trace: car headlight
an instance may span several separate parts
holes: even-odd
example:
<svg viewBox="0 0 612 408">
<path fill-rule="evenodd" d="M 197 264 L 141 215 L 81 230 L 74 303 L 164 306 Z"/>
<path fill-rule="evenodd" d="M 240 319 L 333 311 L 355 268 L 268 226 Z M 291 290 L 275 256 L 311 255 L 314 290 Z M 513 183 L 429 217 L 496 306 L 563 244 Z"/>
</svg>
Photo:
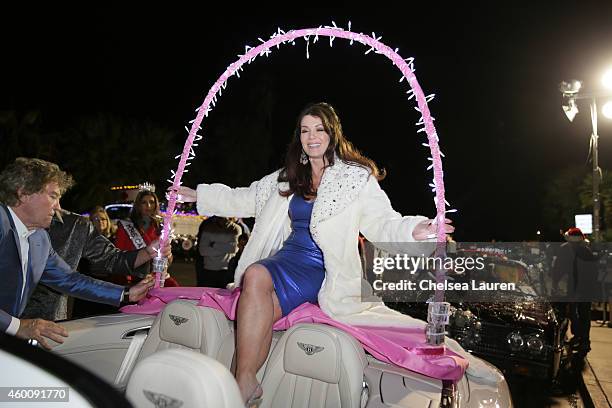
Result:
<svg viewBox="0 0 612 408">
<path fill-rule="evenodd" d="M 452 324 L 456 327 L 461 329 L 466 328 L 473 327 L 478 320 L 474 314 L 469 310 L 463 310 L 459 308 L 455 308 L 451 312 L 451 316 Z"/>
<path fill-rule="evenodd" d="M 535 353 L 539 353 L 543 351 L 544 345 L 543 341 L 538 337 L 534 336 L 529 336 L 531 337 L 528 337 L 526 342 L 527 348 L 530 352 Z"/>
<path fill-rule="evenodd" d="M 458 308 L 453 311 L 451 323 L 452 327 L 456 330 L 455 336 L 456 340 L 466 348 L 471 348 L 481 342 L 480 330 L 482 325 L 478 318 L 469 310 L 463 310 Z"/>
<path fill-rule="evenodd" d="M 454 314 L 454 323 L 456 327 L 461 328 L 465 327 L 467 320 L 465 316 L 464 316 L 462 312 L 461 312 Z"/>
<path fill-rule="evenodd" d="M 520 334 L 519 332 L 513 332 L 508 335 L 506 339 L 509 346 L 511 350 L 515 352 L 521 350 L 523 347 L 525 343 L 523 338 Z"/>
</svg>

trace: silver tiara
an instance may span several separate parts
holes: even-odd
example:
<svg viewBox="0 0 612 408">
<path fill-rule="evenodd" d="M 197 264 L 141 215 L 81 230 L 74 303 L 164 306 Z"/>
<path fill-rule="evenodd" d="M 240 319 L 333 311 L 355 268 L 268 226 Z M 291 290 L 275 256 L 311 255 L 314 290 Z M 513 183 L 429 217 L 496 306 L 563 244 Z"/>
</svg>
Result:
<svg viewBox="0 0 612 408">
<path fill-rule="evenodd" d="M 139 191 L 146 191 L 155 192 L 155 188 L 156 189 L 154 184 L 147 182 L 143 182 L 145 183 L 139 184 Z"/>
</svg>

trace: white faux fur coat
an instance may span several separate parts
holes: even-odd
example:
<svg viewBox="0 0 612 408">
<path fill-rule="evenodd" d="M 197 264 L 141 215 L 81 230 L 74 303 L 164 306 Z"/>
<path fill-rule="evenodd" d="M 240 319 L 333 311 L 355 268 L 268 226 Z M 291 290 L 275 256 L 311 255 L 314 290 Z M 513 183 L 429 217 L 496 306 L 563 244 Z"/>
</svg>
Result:
<svg viewBox="0 0 612 408">
<path fill-rule="evenodd" d="M 323 311 L 333 318 L 349 324 L 376 325 L 384 326 L 397 325 L 412 327 L 423 327 L 425 322 L 410 318 L 386 307 L 380 302 L 361 302 L 362 267 L 358 251 L 357 239 L 360 231 L 369 241 L 378 243 L 413 242 L 412 232 L 416 224 L 427 218 L 420 216 L 402 216 L 393 209 L 387 196 L 367 169 L 336 160 L 335 164 L 325 170 L 318 190 L 311 217 L 310 230 L 313 238 L 323 253 L 326 275 L 318 296 L 319 305 Z M 279 250 L 291 231 L 288 209 L 291 197 L 283 197 L 277 192 L 288 189 L 288 183 L 277 183 L 279 170 L 253 183 L 247 188 L 230 188 L 221 184 L 200 184 L 197 189 L 197 206 L 199 214 L 232 217 L 256 217 L 256 222 L 249 241 L 240 259 L 235 275 L 235 284 L 240 285 L 242 275 L 247 267 L 258 260 L 271 256 Z M 422 243 L 420 254 L 431 253 L 434 248 L 432 244 Z"/>
<path fill-rule="evenodd" d="M 386 327 L 425 327 L 425 322 L 400 313 L 387 307 L 381 302 L 367 302 L 361 300 L 362 270 L 358 250 L 358 232 L 362 233 L 369 241 L 376 243 L 387 243 L 386 251 L 394 253 L 393 243 L 415 242 L 412 235 L 415 226 L 427 218 L 420 216 L 403 216 L 393 209 L 387 196 L 367 169 L 345 163 L 337 159 L 334 165 L 325 170 L 318 190 L 311 217 L 310 228 L 311 235 L 323 253 L 326 275 L 318 296 L 319 307 L 327 314 L 334 319 L 347 324 Z M 235 284 L 240 285 L 242 276 L 247 267 L 257 261 L 275 254 L 280 248 L 291 232 L 291 223 L 288 213 L 290 197 L 283 197 L 277 192 L 288 189 L 288 183 L 277 183 L 279 170 L 244 188 L 231 188 L 222 184 L 200 184 L 197 188 L 197 209 L 200 214 L 230 217 L 256 217 L 255 226 L 238 264 L 235 275 Z M 503 377 L 497 370 L 463 350 L 457 342 L 447 338 L 447 346 L 469 360 L 468 374 L 495 383 L 503 382 Z M 415 251 L 411 255 L 428 255 L 434 252 L 435 244 L 423 240 L 421 245 L 416 244 L 409 247 Z M 397 246 L 406 253 L 406 245 Z"/>
</svg>

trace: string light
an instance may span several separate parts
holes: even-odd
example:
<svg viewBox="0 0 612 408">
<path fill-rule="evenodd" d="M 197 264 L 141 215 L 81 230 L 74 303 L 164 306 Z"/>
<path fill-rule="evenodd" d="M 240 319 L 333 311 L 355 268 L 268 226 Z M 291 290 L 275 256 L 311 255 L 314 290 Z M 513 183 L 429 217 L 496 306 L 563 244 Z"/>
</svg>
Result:
<svg viewBox="0 0 612 408">
<path fill-rule="evenodd" d="M 244 54 L 238 55 L 238 59 L 229 65 L 223 73 L 215 82 L 207 93 L 202 105 L 195 110 L 197 114 L 195 118 L 190 121 L 191 128 L 187 128 L 188 136 L 181 155 L 177 156 L 179 163 L 176 171 L 172 171 L 171 180 L 172 186 L 170 190 L 168 204 L 168 213 L 164 219 L 163 238 L 167 240 L 170 234 L 171 217 L 176 203 L 177 191 L 181 183 L 182 175 L 187 172 L 188 161 L 195 159 L 195 153 L 192 148 L 194 141 L 201 140 L 202 136 L 197 133 L 204 118 L 208 116 L 217 103 L 217 97 L 221 95 L 221 90 L 226 88 L 227 80 L 233 76 L 240 77 L 239 73 L 245 64 L 251 64 L 257 57 L 270 55 L 273 47 L 279 48 L 281 44 L 295 44 L 295 39 L 302 38 L 306 39 L 306 58 L 310 57 L 310 36 L 314 36 L 313 44 L 317 43 L 319 36 L 325 36 L 330 38 L 331 47 L 335 38 L 342 38 L 350 41 L 351 46 L 355 41 L 368 47 L 364 54 L 372 52 L 386 56 L 402 73 L 399 83 L 406 81 L 410 87 L 406 92 L 408 100 L 415 99 L 417 105 L 415 109 L 421 114 L 419 119 L 417 132 L 425 132 L 428 142 L 422 144 L 431 150 L 430 164 L 426 170 L 433 170 L 434 202 L 436 206 L 437 217 L 443 216 L 447 212 L 453 212 L 457 210 L 447 210 L 445 206 L 450 206 L 445 198 L 445 190 L 443 181 L 442 160 L 443 155 L 440 151 L 438 143 L 439 139 L 433 123 L 435 119 L 431 115 L 427 104 L 434 98 L 434 94 L 425 96 L 414 74 L 414 57 L 403 58 L 398 54 L 399 48 L 392 49 L 380 41 L 383 37 L 377 36 L 373 31 L 372 36 L 351 31 L 351 21 L 348 22 L 348 30 L 338 27 L 333 20 L 331 26 L 285 31 L 280 28 L 266 40 L 258 38 L 260 44 L 254 47 L 246 45 L 244 49 Z M 445 242 L 446 236 L 443 228 L 438 228 L 437 234 L 433 234 L 439 243 Z"/>
</svg>

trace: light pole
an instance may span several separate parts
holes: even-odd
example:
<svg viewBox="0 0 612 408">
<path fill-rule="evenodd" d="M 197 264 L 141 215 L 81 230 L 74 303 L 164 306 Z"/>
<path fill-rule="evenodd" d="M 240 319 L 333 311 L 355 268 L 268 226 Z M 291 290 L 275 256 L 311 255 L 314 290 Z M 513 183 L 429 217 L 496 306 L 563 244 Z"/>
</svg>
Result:
<svg viewBox="0 0 612 408">
<path fill-rule="evenodd" d="M 590 100 L 590 108 L 592 127 L 592 131 L 590 141 L 590 146 L 592 154 L 592 174 L 593 184 L 592 188 L 593 204 L 593 239 L 596 243 L 601 241 L 600 215 L 601 209 L 599 187 L 602 175 L 601 170 L 598 165 L 598 140 L 597 123 L 598 119 L 597 100 L 603 98 L 612 97 L 612 92 L 608 91 L 587 93 L 581 92 L 582 82 L 577 80 L 572 80 L 568 82 L 563 81 L 559 86 L 564 102 L 562 107 L 566 115 L 571 123 L 578 112 L 577 100 L 587 99 Z M 612 88 L 612 68 L 604 76 L 602 81 L 606 87 Z M 608 101 L 604 106 L 604 114 L 607 118 L 609 113 L 612 110 L 612 101 Z"/>
</svg>

